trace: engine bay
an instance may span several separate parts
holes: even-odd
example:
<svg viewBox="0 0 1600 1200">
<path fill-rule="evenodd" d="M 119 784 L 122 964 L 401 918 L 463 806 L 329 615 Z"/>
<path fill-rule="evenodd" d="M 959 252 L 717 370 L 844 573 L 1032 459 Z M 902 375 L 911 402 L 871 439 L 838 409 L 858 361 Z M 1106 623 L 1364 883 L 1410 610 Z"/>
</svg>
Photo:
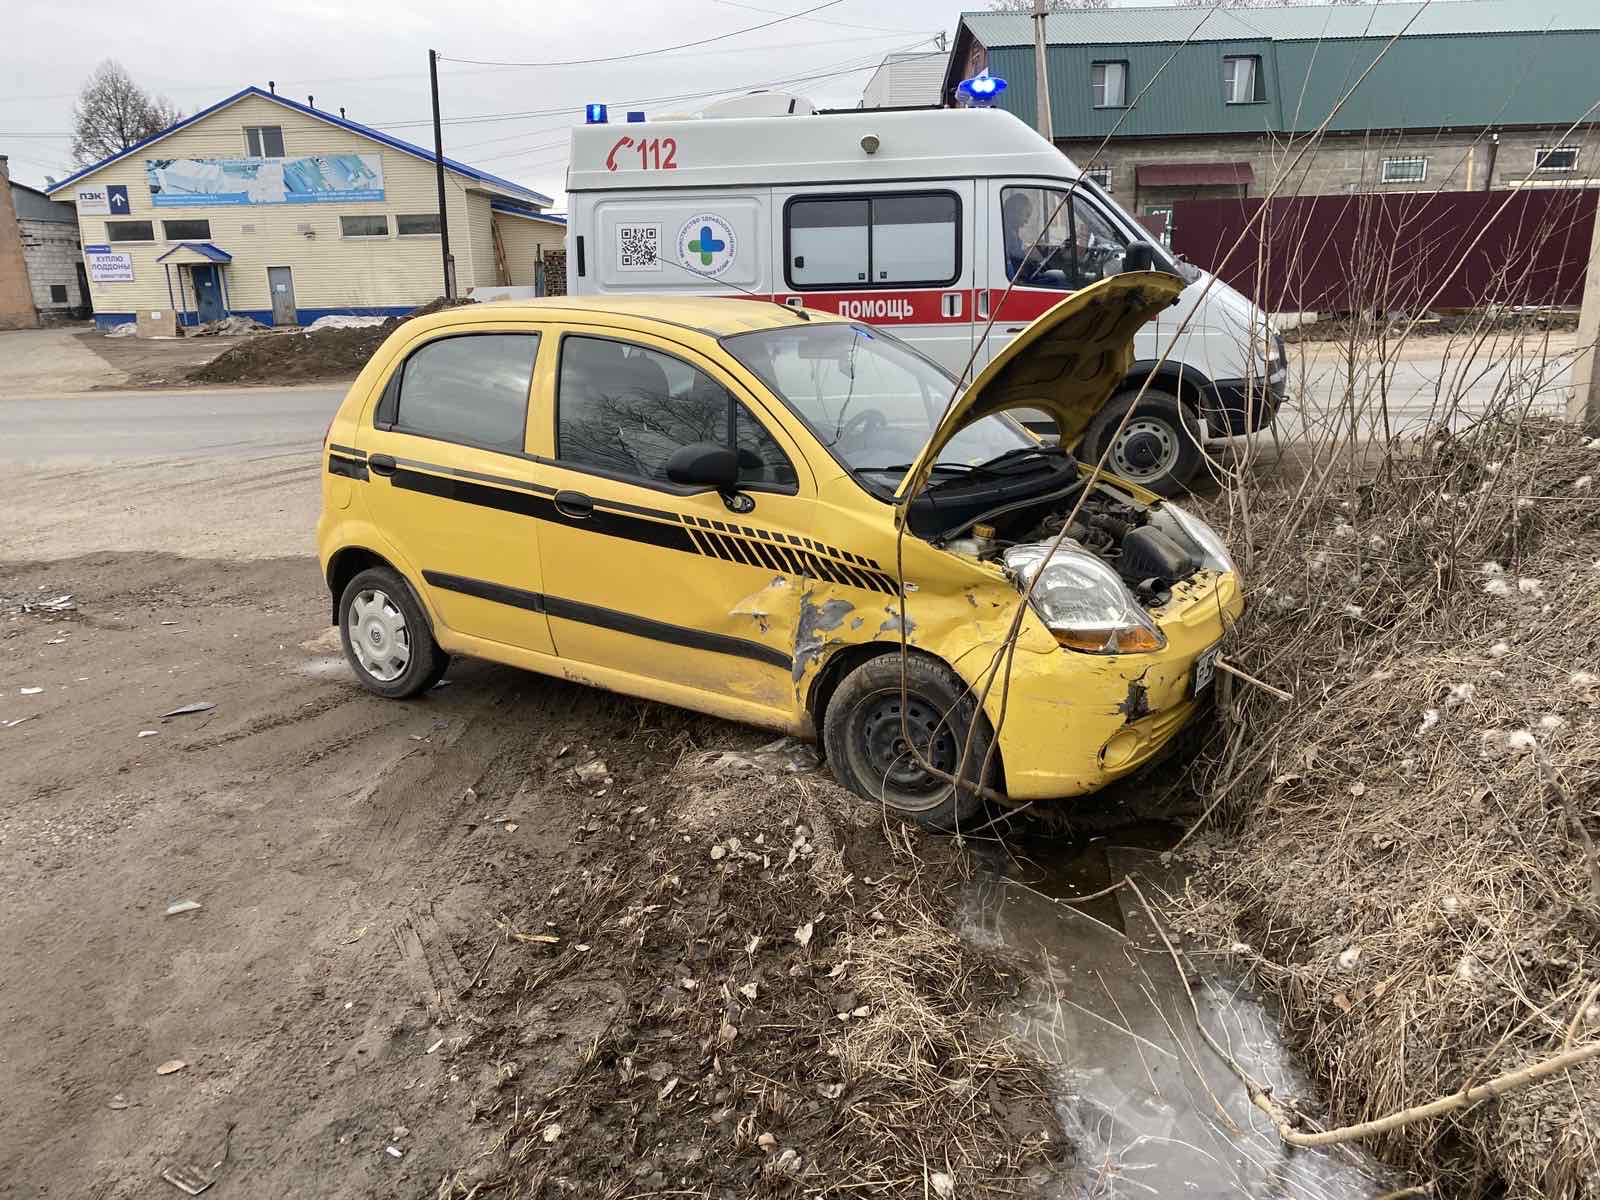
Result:
<svg viewBox="0 0 1600 1200">
<path fill-rule="evenodd" d="M 1168 603 L 1173 588 L 1206 566 L 1204 553 L 1164 509 L 1163 501 L 1147 504 L 1103 481 L 1094 485 L 1085 497 L 1081 482 L 1064 495 L 986 515 L 943 543 L 946 549 L 985 561 L 997 561 L 1012 546 L 1054 542 L 1066 526 L 1062 548 L 1086 551 L 1112 567 L 1141 605 L 1150 609 Z"/>
</svg>

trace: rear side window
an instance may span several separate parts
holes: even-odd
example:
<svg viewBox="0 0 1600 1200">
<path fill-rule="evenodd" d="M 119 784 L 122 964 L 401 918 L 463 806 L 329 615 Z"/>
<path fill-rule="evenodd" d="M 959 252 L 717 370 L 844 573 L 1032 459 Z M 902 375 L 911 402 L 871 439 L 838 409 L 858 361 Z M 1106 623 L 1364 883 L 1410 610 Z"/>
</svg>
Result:
<svg viewBox="0 0 1600 1200">
<path fill-rule="evenodd" d="M 825 197 L 792 199 L 785 208 L 786 273 L 790 286 L 798 289 L 828 287 L 847 288 L 905 286 L 946 286 L 960 276 L 960 203 L 954 193 L 942 193 L 882 194 L 855 198 Z"/>
<path fill-rule="evenodd" d="M 398 392 L 385 397 L 379 411 L 379 420 L 398 431 L 507 452 L 523 451 L 529 392 L 539 335 L 532 333 L 492 333 L 449 337 L 427 344 L 408 358 L 398 379 Z"/>
<path fill-rule="evenodd" d="M 611 339 L 571 336 L 562 341 L 557 401 L 557 457 L 564 463 L 653 482 L 667 482 L 666 463 L 678 448 L 699 442 L 736 447 L 741 461 L 741 483 L 791 489 L 797 481 L 792 464 L 764 426 L 720 384 L 686 362 L 663 353 Z"/>
</svg>

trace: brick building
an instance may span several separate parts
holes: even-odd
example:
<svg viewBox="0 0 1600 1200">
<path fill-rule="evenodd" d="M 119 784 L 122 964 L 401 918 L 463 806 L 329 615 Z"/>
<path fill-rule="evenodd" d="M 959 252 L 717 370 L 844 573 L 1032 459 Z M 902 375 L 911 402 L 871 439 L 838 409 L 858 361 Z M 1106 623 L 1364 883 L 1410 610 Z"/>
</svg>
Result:
<svg viewBox="0 0 1600 1200">
<path fill-rule="evenodd" d="M 0 155 L 0 329 L 33 328 L 39 323 L 33 302 L 26 261 L 9 178 L 9 164 L 6 156 Z"/>
<path fill-rule="evenodd" d="M 90 308 L 87 279 L 83 265 L 76 210 L 72 203 L 53 200 L 41 191 L 13 181 L 10 186 L 34 306 L 43 320 L 86 316 Z"/>
<path fill-rule="evenodd" d="M 1056 144 L 1133 212 L 1160 228 L 1178 201 L 1242 196 L 1569 186 L 1593 180 L 1600 162 L 1593 63 L 1600 59 L 1600 5 L 1591 0 L 1438 0 L 1374 5 L 1209 10 L 1185 7 L 1061 11 L 1046 18 L 1051 128 Z M 998 104 L 1037 125 L 1033 22 L 1029 15 L 971 11 L 961 16 L 943 86 L 948 103 L 958 82 L 986 68 L 1009 83 Z"/>
</svg>

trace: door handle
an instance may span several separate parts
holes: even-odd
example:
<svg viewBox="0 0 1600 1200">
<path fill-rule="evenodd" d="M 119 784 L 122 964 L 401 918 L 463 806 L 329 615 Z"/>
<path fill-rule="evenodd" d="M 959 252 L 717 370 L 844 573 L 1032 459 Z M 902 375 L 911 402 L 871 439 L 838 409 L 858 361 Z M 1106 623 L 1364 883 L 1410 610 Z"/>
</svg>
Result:
<svg viewBox="0 0 1600 1200">
<path fill-rule="evenodd" d="M 1027 327 L 1020 325 L 1013 325 L 1005 328 L 1004 332 L 1012 334 L 1023 332 L 1022 331 Z"/>
<path fill-rule="evenodd" d="M 554 503 L 557 510 L 567 517 L 580 520 L 589 518 L 594 513 L 594 500 L 587 495 L 575 491 L 565 490 L 557 493 L 554 498 Z"/>
<path fill-rule="evenodd" d="M 392 475 L 397 467 L 397 462 L 392 456 L 385 454 L 376 454 L 368 456 L 367 465 L 370 470 L 379 474 L 387 476 Z"/>
<path fill-rule="evenodd" d="M 988 289 L 980 289 L 977 293 L 976 306 L 978 318 L 986 320 L 990 317 L 990 293 Z"/>
</svg>

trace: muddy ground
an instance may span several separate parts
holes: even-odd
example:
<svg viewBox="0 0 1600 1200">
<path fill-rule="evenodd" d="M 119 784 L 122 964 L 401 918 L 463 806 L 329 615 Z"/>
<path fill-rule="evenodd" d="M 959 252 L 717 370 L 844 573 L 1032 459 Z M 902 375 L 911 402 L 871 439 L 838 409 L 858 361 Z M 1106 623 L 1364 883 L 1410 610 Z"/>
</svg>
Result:
<svg viewBox="0 0 1600 1200">
<path fill-rule="evenodd" d="M 1018 983 L 1003 967 L 982 966 L 937 928 L 962 867 L 954 855 L 889 828 L 817 777 L 788 774 L 789 752 L 725 761 L 770 739 L 750 730 L 487 664 L 457 662 L 442 687 L 416 703 L 381 702 L 354 685 L 327 624 L 327 600 L 311 557 L 193 559 L 139 550 L 0 564 L 0 979 L 0 1090 L 7 1115 L 0 1170 L 4 1195 L 127 1197 L 178 1193 L 158 1177 L 176 1163 L 216 1177 L 216 1197 L 468 1195 L 477 1184 L 508 1195 L 799 1194 L 831 1180 L 873 1195 L 916 1195 L 952 1155 L 965 1194 L 1028 1193 L 1065 1151 L 1036 1076 L 980 1036 Z M 196 701 L 216 708 L 182 717 L 161 715 Z"/>
</svg>

